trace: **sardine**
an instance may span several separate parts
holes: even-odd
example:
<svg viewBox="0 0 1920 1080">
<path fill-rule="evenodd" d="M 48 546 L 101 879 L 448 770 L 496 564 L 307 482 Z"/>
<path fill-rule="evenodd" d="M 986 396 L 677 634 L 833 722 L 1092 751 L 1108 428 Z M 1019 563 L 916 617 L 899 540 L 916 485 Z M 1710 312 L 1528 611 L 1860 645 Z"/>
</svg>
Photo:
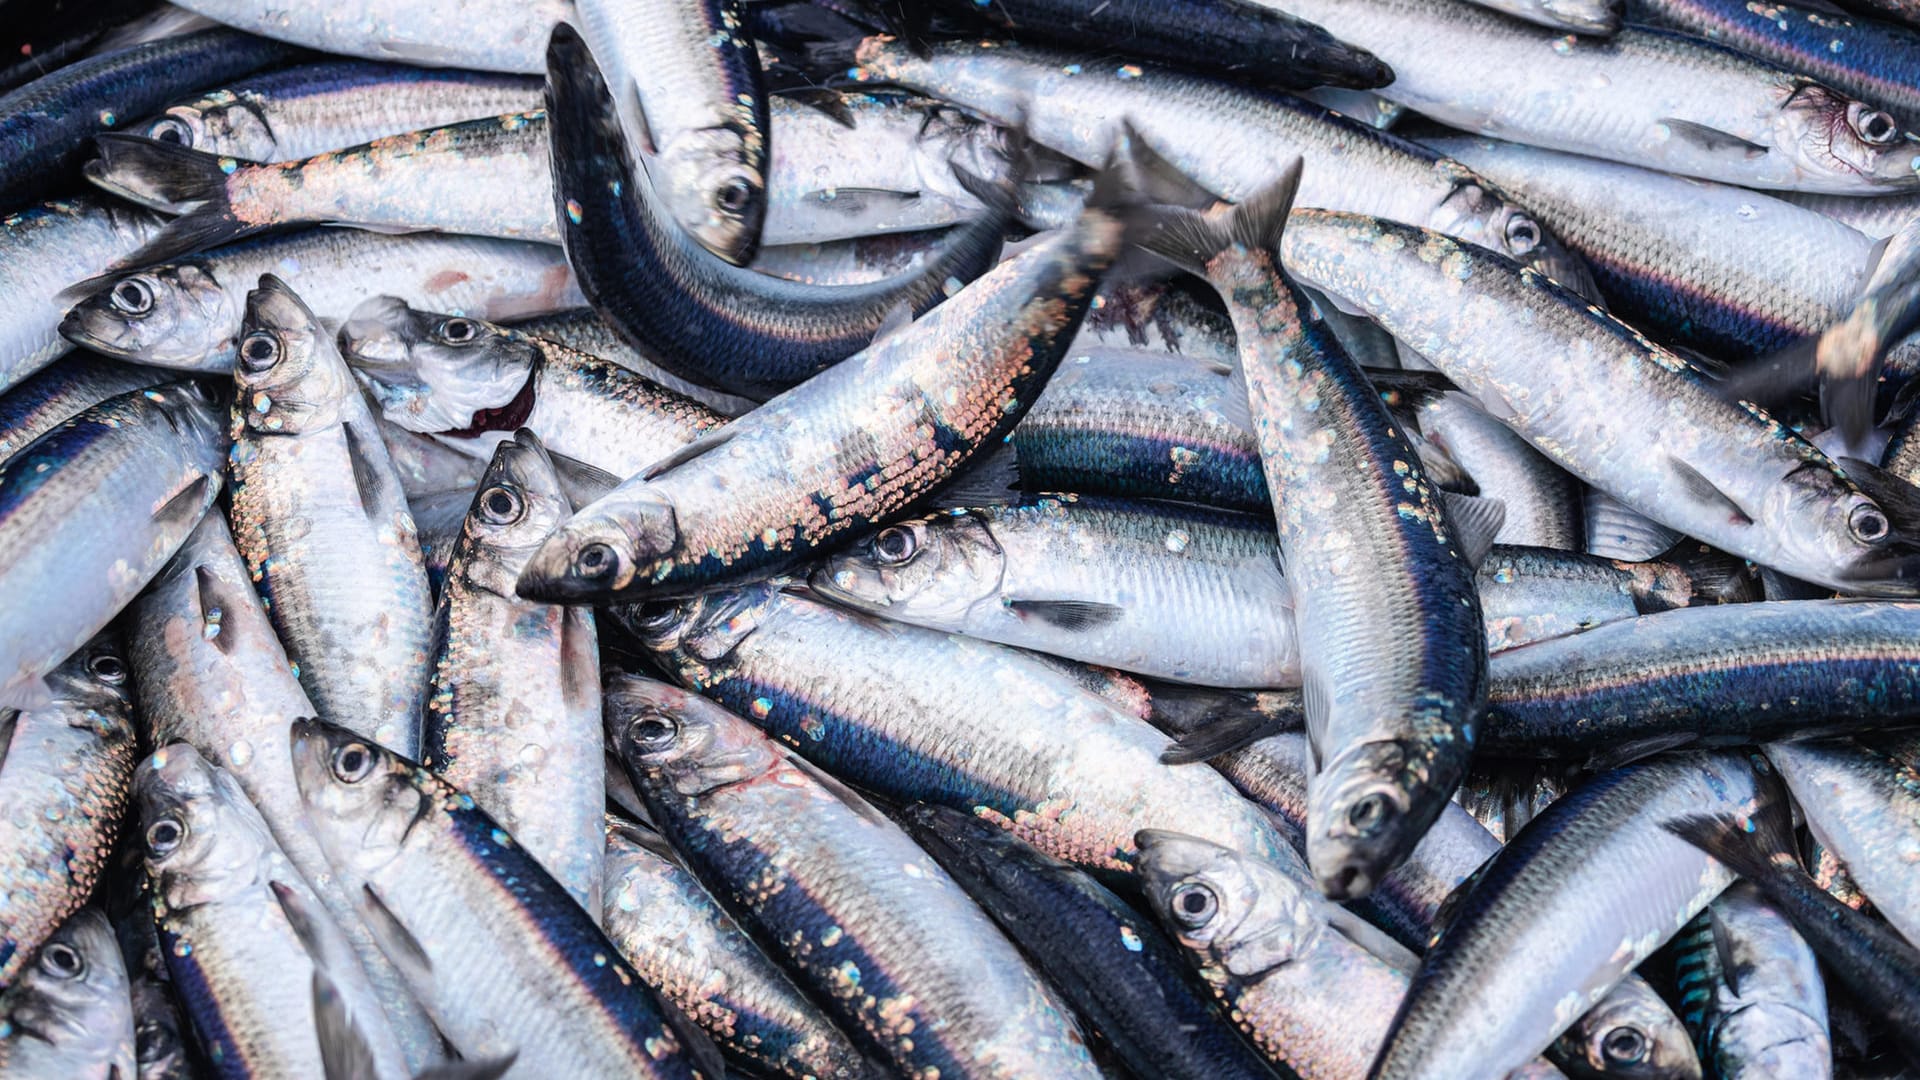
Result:
<svg viewBox="0 0 1920 1080">
<path fill-rule="evenodd" d="M 1765 752 L 1787 783 L 1805 817 L 1809 831 L 1843 862 L 1847 873 L 1885 919 L 1910 940 L 1920 940 L 1920 885 L 1911 871 L 1910 851 L 1920 850 L 1920 767 L 1920 741 L 1910 734 L 1872 739 L 1772 743 Z"/>
<path fill-rule="evenodd" d="M 143 210 L 86 198 L 75 198 L 34 207 L 0 218 L 0 391 L 12 387 L 57 359 L 71 347 L 58 330 L 65 312 L 63 303 L 48 286 L 51 281 L 76 281 L 102 273 L 155 235 L 164 221 Z"/>
<path fill-rule="evenodd" d="M 1557 1039 L 1546 1055 L 1569 1076 L 1581 1080 L 1702 1080 L 1701 1060 L 1682 1021 L 1645 979 L 1631 973 Z"/>
<path fill-rule="evenodd" d="M 1749 882 L 1737 882 L 1720 896 L 1677 938 L 1676 978 L 1697 1033 L 1701 1059 L 1709 1062 L 1716 1080 L 1754 1080 L 1788 1076 L 1822 1080 L 1833 1075 L 1833 1050 L 1828 1030 L 1826 990 L 1814 953 L 1783 915 Z"/>
<path fill-rule="evenodd" d="M 1618 0 L 1472 0 L 1483 7 L 1546 27 L 1586 35 L 1609 36 L 1618 31 L 1622 17 L 1622 3 Z"/>
<path fill-rule="evenodd" d="M 130 969 L 134 1027 L 133 1044 L 139 1080 L 196 1080 L 198 1073 L 191 1057 L 191 1032 L 177 1008 L 166 983 L 154 975 Z"/>
<path fill-rule="evenodd" d="M 41 947 L 33 964 L 0 999 L 0 1071 L 19 1080 L 127 1080 L 135 1076 L 134 1027 L 127 972 L 108 921 L 98 910 L 90 908 L 77 911 Z"/>
<path fill-rule="evenodd" d="M 1742 562 L 1693 545 L 1681 545 L 1657 561 L 1627 562 L 1550 549 L 1496 545 L 1476 576 L 1491 652 L 1497 652 L 1534 642 L 1589 630 L 1599 625 L 1696 604 L 1758 599 L 1758 584 Z"/>
<path fill-rule="evenodd" d="M 0 462 L 66 421 L 108 399 L 130 391 L 156 386 L 178 379 L 175 372 L 84 354 L 64 359 L 17 384 L 0 395 Z"/>
<path fill-rule="evenodd" d="M 542 51 L 550 29 L 572 16 L 572 6 L 563 0 L 461 0 L 449 6 L 408 6 L 385 0 L 350 0 L 324 8 L 285 10 L 266 7 L 251 0 L 189 0 L 183 7 L 221 22 L 272 38 L 331 53 L 429 67 L 461 67 L 489 71 L 535 74 L 543 72 Z"/>
<path fill-rule="evenodd" d="M 1584 550 L 1584 524 L 1580 498 L 1580 483 L 1479 407 L 1478 403 L 1464 394 L 1442 393 L 1423 399 L 1415 409 L 1420 433 L 1450 461 L 1469 474 L 1479 497 L 1500 501 L 1505 514 L 1495 538 L 1501 544 L 1546 547 L 1572 552 Z"/>
</svg>

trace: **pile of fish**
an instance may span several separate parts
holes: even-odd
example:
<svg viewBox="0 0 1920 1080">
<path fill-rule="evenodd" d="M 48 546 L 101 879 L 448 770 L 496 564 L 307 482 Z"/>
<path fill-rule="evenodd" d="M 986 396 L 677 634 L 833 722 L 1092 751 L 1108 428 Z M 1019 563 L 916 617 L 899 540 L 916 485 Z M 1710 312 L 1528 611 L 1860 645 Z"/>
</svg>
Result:
<svg viewBox="0 0 1920 1080">
<path fill-rule="evenodd" d="M 1920 1076 L 1920 298 L 1920 2 L 1903 0 L 1419 0 L 0 0 L 0 679 L 0 1078 L 978 1078 L 1818 1080 Z"/>
</svg>

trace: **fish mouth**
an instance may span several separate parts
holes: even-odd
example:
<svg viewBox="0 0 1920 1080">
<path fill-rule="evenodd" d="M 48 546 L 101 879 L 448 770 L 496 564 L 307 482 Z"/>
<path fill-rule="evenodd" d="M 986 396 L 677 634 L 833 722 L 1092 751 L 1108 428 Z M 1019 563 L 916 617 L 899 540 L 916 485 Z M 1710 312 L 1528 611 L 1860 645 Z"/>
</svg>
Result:
<svg viewBox="0 0 1920 1080">
<path fill-rule="evenodd" d="M 536 403 L 535 375 L 529 372 L 527 380 L 511 399 L 502 405 L 474 411 L 470 416 L 468 427 L 439 432 L 443 437 L 468 439 L 489 432 L 513 432 L 523 429 Z"/>
</svg>

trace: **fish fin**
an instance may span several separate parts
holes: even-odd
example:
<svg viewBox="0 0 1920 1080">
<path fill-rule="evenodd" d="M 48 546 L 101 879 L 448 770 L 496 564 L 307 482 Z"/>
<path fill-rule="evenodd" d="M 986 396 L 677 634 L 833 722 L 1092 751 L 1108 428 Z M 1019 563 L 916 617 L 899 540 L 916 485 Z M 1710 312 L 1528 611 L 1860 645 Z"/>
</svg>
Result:
<svg viewBox="0 0 1920 1080">
<path fill-rule="evenodd" d="M 1743 525 L 1752 525 L 1755 519 L 1710 480 L 1689 465 L 1670 454 L 1667 459 L 1670 469 L 1687 493 L 1696 501 L 1726 511 L 1735 523 Z"/>
<path fill-rule="evenodd" d="M 303 896 L 281 881 L 271 880 L 269 886 L 281 910 L 304 950 L 317 968 L 323 966 L 327 954 L 320 939 L 314 914 L 309 908 Z"/>
<path fill-rule="evenodd" d="M 554 451 L 549 448 L 547 452 L 554 464 L 564 494 L 573 508 L 578 509 L 598 499 L 618 486 L 623 481 L 619 476 L 592 464 Z"/>
<path fill-rule="evenodd" d="M 846 102 L 846 97 L 841 91 L 812 85 L 802 85 L 775 91 L 782 98 L 818 111 L 849 130 L 858 128 L 855 115 Z"/>
<path fill-rule="evenodd" d="M 1487 497 L 1470 495 L 1439 488 L 1438 494 L 1448 526 L 1456 543 L 1470 566 L 1477 570 L 1485 560 L 1506 520 L 1506 507 L 1503 500 Z"/>
<path fill-rule="evenodd" d="M 153 514 L 151 520 L 164 529 L 172 527 L 190 527 L 200 520 L 208 507 L 208 487 L 213 481 L 204 474 L 195 479 L 170 498 Z"/>
<path fill-rule="evenodd" d="M 379 1075 L 376 1061 L 363 1033 L 355 1023 L 331 978 L 317 966 L 312 972 L 311 985 L 315 1029 L 325 1080 L 365 1080 Z"/>
<path fill-rule="evenodd" d="M 363 883 L 362 899 L 358 909 L 381 950 L 410 983 L 417 985 L 429 982 L 433 974 L 432 963 L 419 941 L 404 925 L 379 896 L 371 883 Z"/>
<path fill-rule="evenodd" d="M 653 854 L 666 859 L 678 865 L 682 865 L 682 858 L 663 835 L 649 823 L 632 821 L 623 817 L 616 820 L 609 816 L 609 828 L 627 841 Z"/>
<path fill-rule="evenodd" d="M 222 156 L 130 133 L 101 133 L 94 137 L 99 156 L 84 167 L 86 178 L 102 189 L 140 205 L 171 213 L 215 197 L 215 189 L 223 190 L 230 173 L 222 167 Z M 131 175 L 140 185 L 131 188 L 114 181 L 114 175 Z"/>
<path fill-rule="evenodd" d="M 1017 454 L 1011 446 L 1003 443 L 975 457 L 930 496 L 928 506 L 935 509 L 948 509 L 1011 505 L 1021 500 L 1020 477 Z"/>
<path fill-rule="evenodd" d="M 1817 391 L 1822 417 L 1829 426 L 1837 429 L 1851 446 L 1857 446 L 1874 425 L 1880 383 L 1878 353 L 1859 370 L 1833 370 L 1817 350 L 1816 363 L 1818 370 Z"/>
<path fill-rule="evenodd" d="M 1249 707 L 1243 710 L 1221 710 L 1216 712 L 1202 725 L 1173 738 L 1172 742 L 1162 753 L 1160 759 L 1163 764 L 1176 765 L 1204 762 L 1245 747 L 1277 733 L 1293 729 L 1287 717 L 1272 715 Z"/>
<path fill-rule="evenodd" d="M 1006 607 L 1022 618 L 1031 617 L 1052 626 L 1074 633 L 1082 633 L 1108 625 L 1122 618 L 1127 611 L 1123 606 L 1095 601 L 1027 599 L 1009 599 L 1004 601 Z"/>
<path fill-rule="evenodd" d="M 357 433 L 353 424 L 349 423 L 342 427 L 345 438 L 345 447 L 356 492 L 364 516 L 374 521 L 380 514 L 381 479 L 378 468 L 363 442 L 363 436 Z"/>
<path fill-rule="evenodd" d="M 904 330 L 912 324 L 915 314 L 913 307 L 905 302 L 894 306 L 889 310 L 876 329 L 869 345 L 876 344 Z"/>
<path fill-rule="evenodd" d="M 19 711 L 15 709 L 0 709 L 0 768 L 4 768 L 19 716 Z"/>
<path fill-rule="evenodd" d="M 1744 819 L 1727 812 L 1684 815 L 1663 823 L 1664 828 L 1698 847 L 1739 875 L 1758 882 L 1765 882 L 1790 864 L 1797 868 L 1798 860 L 1793 843 L 1790 811 L 1784 791 L 1775 783 L 1763 783 L 1754 811 Z"/>
<path fill-rule="evenodd" d="M 54 699 L 51 688 L 44 677 L 37 676 L 11 683 L 0 690 L 0 707 L 22 711 L 30 711 L 50 706 Z"/>
<path fill-rule="evenodd" d="M 223 653 L 230 652 L 235 635 L 222 632 L 222 621 L 234 608 L 221 596 L 223 584 L 214 572 L 203 566 L 195 565 L 194 570 L 196 586 L 196 601 L 201 622 L 201 637 Z"/>
<path fill-rule="evenodd" d="M 1183 270 L 1205 277 L 1205 264 L 1218 252 L 1234 246 L 1249 250 L 1276 250 L 1301 177 L 1301 163 L 1296 157 L 1274 182 L 1241 203 L 1219 207 L 1204 213 L 1180 207 L 1155 206 L 1142 211 L 1148 221 L 1135 243 Z"/>
<path fill-rule="evenodd" d="M 1676 138 L 1710 154 L 1734 153 L 1745 161 L 1763 156 L 1768 152 L 1768 148 L 1726 131 L 1692 121 L 1670 117 L 1662 117 L 1658 122 L 1667 126 Z"/>
<path fill-rule="evenodd" d="M 1870 462 L 1858 458 L 1842 457 L 1837 461 L 1848 477 L 1886 513 L 1895 531 L 1906 538 L 1920 538 L 1920 488 Z"/>
<path fill-rule="evenodd" d="M 1363 367 L 1363 372 L 1382 398 L 1400 399 L 1389 401 L 1392 406 L 1413 409 L 1451 393 L 1464 393 L 1454 381 L 1438 371 L 1399 368 Z"/>
<path fill-rule="evenodd" d="M 1327 736 L 1329 717 L 1332 701 L 1326 687 L 1325 675 L 1316 667 L 1310 668 L 1303 664 L 1301 693 L 1303 714 L 1307 733 L 1309 777 L 1319 773 L 1323 763 L 1321 745 Z"/>
<path fill-rule="evenodd" d="M 1410 975 L 1420 967 L 1420 960 L 1411 950 L 1354 912 L 1338 903 L 1322 898 L 1325 924 L 1333 931 L 1395 970 Z"/>
<path fill-rule="evenodd" d="M 1626 765 L 1661 752 L 1687 746 L 1699 740 L 1697 734 L 1685 731 L 1615 742 L 1592 754 L 1582 763 L 1585 770 L 1595 773 Z"/>
<path fill-rule="evenodd" d="M 518 1049 L 511 1049 L 496 1057 L 444 1062 L 429 1066 L 414 1075 L 414 1080 L 494 1080 L 505 1075 L 517 1061 Z"/>
<path fill-rule="evenodd" d="M 1725 369 L 1724 375 L 1712 384 L 1713 391 L 1724 399 L 1737 403 L 1750 403 L 1768 412 L 1781 412 L 1816 386 L 1818 338 L 1805 338 L 1767 356 Z"/>
<path fill-rule="evenodd" d="M 1718 904 L 1709 904 L 1707 913 L 1713 946 L 1723 977 L 1736 997 L 1740 996 L 1738 965 L 1731 948 L 1730 936 L 1720 917 Z"/>
<path fill-rule="evenodd" d="M 719 448 L 731 440 L 737 432 L 733 423 L 709 431 L 674 451 L 641 472 L 639 478 L 644 481 L 650 481 L 693 460 Z"/>
<path fill-rule="evenodd" d="M 677 1004 L 664 994 L 657 996 L 656 1000 L 668 1028 L 676 1035 L 683 1049 L 696 1065 L 700 1076 L 722 1078 L 730 1075 L 720 1051 L 701 1026 Z"/>
<path fill-rule="evenodd" d="M 796 753 L 788 750 L 785 755 L 787 761 L 863 818 L 875 824 L 892 827 L 892 822 L 868 800 L 857 793 L 843 782 Z"/>
<path fill-rule="evenodd" d="M 1719 603 L 1743 602 L 1762 599 L 1761 583 L 1754 569 L 1743 559 L 1689 538 L 1684 539 L 1653 560 L 1678 567 L 1691 583 L 1691 603 Z M 1666 609 L 1660 605 L 1651 603 L 1651 598 L 1636 595 L 1636 606 L 1643 614 Z"/>
<path fill-rule="evenodd" d="M 1157 204 L 1203 211 L 1222 201 L 1219 195 L 1201 185 L 1160 154 L 1128 118 L 1122 121 L 1121 141 L 1116 149 L 1115 160 L 1129 186 Z"/>
</svg>

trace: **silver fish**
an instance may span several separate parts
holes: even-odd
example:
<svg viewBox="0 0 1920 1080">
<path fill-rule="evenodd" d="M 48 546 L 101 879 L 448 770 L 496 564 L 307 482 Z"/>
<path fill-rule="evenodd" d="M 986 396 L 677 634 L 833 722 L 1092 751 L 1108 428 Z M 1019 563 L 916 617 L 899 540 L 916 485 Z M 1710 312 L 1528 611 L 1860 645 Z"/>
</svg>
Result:
<svg viewBox="0 0 1920 1080">
<path fill-rule="evenodd" d="M 0 1073 L 21 1080 L 128 1080 L 135 1076 L 134 1027 L 127 972 L 110 924 L 98 910 L 89 908 L 76 911 L 40 950 L 32 968 L 0 998 Z"/>
<path fill-rule="evenodd" d="M 152 238 L 163 225 L 163 219 L 144 210 L 89 198 L 76 198 L 25 209 L 0 218 L 0 390 L 10 387 L 54 361 L 71 347 L 58 333 L 64 306 L 49 283 L 78 281 L 104 272 Z"/>
<path fill-rule="evenodd" d="M 269 8 L 246 0 L 188 0 L 182 7 L 228 25 L 267 37 L 332 53 L 432 67 L 460 67 L 491 71 L 537 74 L 544 73 L 544 45 L 552 26 L 572 16 L 572 6 L 563 0 L 466 0 L 425 8 L 394 4 L 386 0 L 350 0 L 324 8 L 287 10 Z"/>
<path fill-rule="evenodd" d="M 0 461 L 83 411 L 120 394 L 176 380 L 178 373 L 86 354 L 68 357 L 13 386 L 0 396 Z"/>
<path fill-rule="evenodd" d="M 1588 1080 L 1699 1080 L 1703 1076 L 1700 1058 L 1681 1020 L 1654 989 L 1638 974 L 1629 974 L 1557 1039 L 1547 1054 L 1568 1076 Z"/>
<path fill-rule="evenodd" d="M 1765 752 L 1786 781 L 1814 836 L 1841 859 L 1848 873 L 1886 920 L 1910 940 L 1920 940 L 1920 885 L 1912 872 L 1913 854 L 1920 846 L 1920 740 L 1909 734 L 1871 739 L 1769 743 Z"/>
<path fill-rule="evenodd" d="M 505 321 L 511 329 L 564 346 L 577 352 L 608 361 L 669 389 L 699 401 L 724 416 L 736 417 L 752 410 L 759 403 L 686 381 L 660 367 L 658 363 L 628 342 L 588 308 L 562 310 L 548 315 Z"/>
<path fill-rule="evenodd" d="M 1686 996 L 1702 995 L 1700 1046 L 1717 1080 L 1756 1080 L 1786 1076 L 1822 1080 L 1834 1075 L 1833 1049 L 1829 1035 L 1826 986 L 1812 948 L 1751 882 L 1740 881 L 1724 892 L 1700 918 L 1702 941 L 1685 941 L 1676 960 L 1681 987 Z"/>
</svg>

